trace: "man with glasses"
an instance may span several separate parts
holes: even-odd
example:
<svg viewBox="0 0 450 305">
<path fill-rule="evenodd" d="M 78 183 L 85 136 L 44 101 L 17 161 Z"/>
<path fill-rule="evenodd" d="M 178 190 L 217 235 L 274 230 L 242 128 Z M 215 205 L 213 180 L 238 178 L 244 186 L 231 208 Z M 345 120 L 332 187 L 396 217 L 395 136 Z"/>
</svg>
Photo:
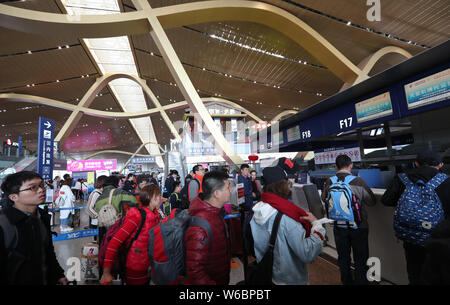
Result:
<svg viewBox="0 0 450 305">
<path fill-rule="evenodd" d="M 40 175 L 34 172 L 24 171 L 7 176 L 1 187 L 6 205 L 0 212 L 0 284 L 39 285 L 67 284 L 67 280 L 64 275 L 64 271 L 59 264 L 56 257 L 52 241 L 52 234 L 50 228 L 50 216 L 37 206 L 45 202 L 46 194 L 45 184 Z"/>
</svg>

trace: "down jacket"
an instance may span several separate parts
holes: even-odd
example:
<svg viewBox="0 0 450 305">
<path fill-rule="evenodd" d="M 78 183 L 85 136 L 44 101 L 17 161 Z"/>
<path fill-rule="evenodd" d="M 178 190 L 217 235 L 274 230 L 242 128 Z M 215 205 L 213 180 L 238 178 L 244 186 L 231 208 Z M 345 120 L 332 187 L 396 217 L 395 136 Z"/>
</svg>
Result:
<svg viewBox="0 0 450 305">
<path fill-rule="evenodd" d="M 189 213 L 192 216 L 198 216 L 208 221 L 212 230 L 212 245 L 210 250 L 208 245 L 211 241 L 208 236 L 208 242 L 203 242 L 207 235 L 206 230 L 201 227 L 196 226 L 192 226 L 187 229 L 184 240 L 186 252 L 186 273 L 187 283 L 197 285 L 228 285 L 229 281 L 231 253 L 230 250 L 230 241 L 228 231 L 223 216 L 223 210 L 212 206 L 197 196 L 190 204 Z"/>
</svg>

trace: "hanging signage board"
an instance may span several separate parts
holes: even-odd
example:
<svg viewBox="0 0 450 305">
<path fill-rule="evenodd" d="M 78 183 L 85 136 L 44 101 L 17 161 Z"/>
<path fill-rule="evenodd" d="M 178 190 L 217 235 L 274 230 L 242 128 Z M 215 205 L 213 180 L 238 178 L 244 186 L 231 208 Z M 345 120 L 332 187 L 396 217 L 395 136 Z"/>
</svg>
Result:
<svg viewBox="0 0 450 305">
<path fill-rule="evenodd" d="M 447 100 L 450 98 L 450 68 L 445 70 L 438 73 L 433 74 L 427 77 L 423 78 L 411 83 L 404 85 L 404 88 L 406 96 L 407 105 L 408 109 L 411 109 Z"/>
<path fill-rule="evenodd" d="M 148 163 L 155 163 L 156 161 L 155 157 L 135 157 L 131 159 L 131 163 L 147 164 Z"/>
<path fill-rule="evenodd" d="M 290 142 L 295 141 L 300 139 L 300 127 L 297 125 L 288 129 L 287 130 L 287 141 Z"/>
<path fill-rule="evenodd" d="M 67 163 L 67 171 L 71 172 L 80 171 L 84 171 L 107 170 L 115 170 L 117 167 L 117 160 L 115 159 L 107 159 L 103 160 L 86 160 L 76 161 L 68 160 Z"/>
<path fill-rule="evenodd" d="M 353 147 L 351 148 L 332 148 L 316 151 L 314 153 L 314 158 L 315 164 L 334 164 L 337 156 L 345 154 L 351 158 L 352 162 L 360 162 L 361 160 L 360 149 L 359 147 Z"/>
<path fill-rule="evenodd" d="M 393 114 L 392 104 L 390 94 L 390 92 L 386 92 L 366 100 L 359 102 L 355 104 L 355 108 L 357 120 L 358 123 L 368 121 Z"/>
<path fill-rule="evenodd" d="M 43 117 L 39 117 L 38 143 L 37 171 L 45 181 L 53 179 L 53 157 L 54 135 L 54 121 Z"/>
</svg>

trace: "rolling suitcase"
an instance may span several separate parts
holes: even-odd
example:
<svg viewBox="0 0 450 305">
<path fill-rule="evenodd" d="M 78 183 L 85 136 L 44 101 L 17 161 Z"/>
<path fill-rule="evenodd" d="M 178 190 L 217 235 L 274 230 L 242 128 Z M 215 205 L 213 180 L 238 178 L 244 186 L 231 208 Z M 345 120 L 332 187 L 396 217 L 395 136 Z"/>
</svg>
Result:
<svg viewBox="0 0 450 305">
<path fill-rule="evenodd" d="M 94 243 L 89 243 L 84 245 L 82 249 L 81 262 L 81 269 L 84 274 L 84 278 L 86 282 L 91 282 L 99 280 L 99 276 L 98 255 L 98 244 Z"/>
</svg>

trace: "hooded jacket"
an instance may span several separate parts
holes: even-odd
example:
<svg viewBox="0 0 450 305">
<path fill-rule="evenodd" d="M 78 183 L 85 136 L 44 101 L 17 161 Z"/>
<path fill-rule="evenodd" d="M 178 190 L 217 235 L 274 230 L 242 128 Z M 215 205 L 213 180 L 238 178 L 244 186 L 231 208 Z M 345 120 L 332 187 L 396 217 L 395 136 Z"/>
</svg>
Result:
<svg viewBox="0 0 450 305">
<path fill-rule="evenodd" d="M 74 207 L 75 197 L 72 191 L 69 186 L 65 185 L 64 184 L 60 190 L 59 195 L 55 202 L 57 202 L 59 208 L 72 208 Z M 61 210 L 60 213 L 60 218 L 64 218 L 62 219 L 68 218 L 73 210 Z"/>
<path fill-rule="evenodd" d="M 306 231 L 300 222 L 298 222 L 284 214 L 280 222 L 274 249 L 273 273 L 272 278 L 273 283 L 278 285 L 282 284 L 295 285 L 308 285 L 308 277 L 307 264 L 315 260 L 322 250 L 322 241 L 317 234 L 312 234 L 306 238 Z M 267 203 L 260 201 L 253 208 L 254 214 L 250 224 L 254 242 L 254 247 L 257 260 L 259 262 L 266 252 L 277 210 Z"/>
<path fill-rule="evenodd" d="M 223 210 L 212 206 L 197 196 L 190 204 L 189 211 L 189 215 L 200 217 L 208 221 L 212 230 L 212 240 L 207 234 L 206 230 L 198 226 L 190 226 L 187 230 L 184 238 L 186 254 L 186 273 L 187 283 L 197 285 L 228 285 L 229 281 L 231 253 L 230 250 L 230 241 L 228 231 L 223 216 Z M 212 242 L 212 246 L 209 250 L 209 242 Z M 204 238 L 208 238 L 208 242 L 204 242 Z"/>
</svg>

